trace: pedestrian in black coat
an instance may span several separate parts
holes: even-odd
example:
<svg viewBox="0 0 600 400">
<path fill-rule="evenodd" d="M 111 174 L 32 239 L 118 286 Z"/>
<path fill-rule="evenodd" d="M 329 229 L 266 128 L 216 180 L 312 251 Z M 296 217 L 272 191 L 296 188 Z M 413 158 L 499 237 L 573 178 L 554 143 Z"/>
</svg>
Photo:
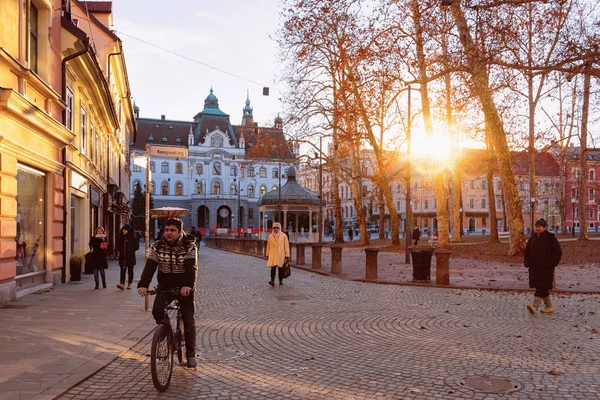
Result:
<svg viewBox="0 0 600 400">
<path fill-rule="evenodd" d="M 412 238 L 414 241 L 414 245 L 418 245 L 419 240 L 421 235 L 421 232 L 419 227 L 415 227 L 412 233 Z"/>
<path fill-rule="evenodd" d="M 536 289 L 533 304 L 527 305 L 527 309 L 531 314 L 535 315 L 538 307 L 544 302 L 545 308 L 540 312 L 545 313 L 549 313 L 553 312 L 552 304 L 549 292 L 553 287 L 554 270 L 561 260 L 562 252 L 560 245 L 554 234 L 546 230 L 547 224 L 543 218 L 535 222 L 535 232 L 529 239 L 525 251 L 524 261 L 525 267 L 529 269 L 529 286 Z"/>
<path fill-rule="evenodd" d="M 133 230 L 129 224 L 125 224 L 122 228 L 119 236 L 117 240 L 117 249 L 119 254 L 120 276 L 120 283 L 116 286 L 123 291 L 124 289 L 126 271 L 128 276 L 128 284 L 127 289 L 131 289 L 133 278 L 134 267 L 136 264 L 136 257 L 135 253 L 139 248 L 139 241 L 135 238 Z"/>
<path fill-rule="evenodd" d="M 106 235 L 103 227 L 99 226 L 96 230 L 96 235 L 91 237 L 89 244 L 91 251 L 90 261 L 94 276 L 95 284 L 95 289 L 99 289 L 99 278 L 101 275 L 103 288 L 107 287 L 106 283 L 105 270 L 108 268 L 107 259 L 108 244 Z"/>
</svg>

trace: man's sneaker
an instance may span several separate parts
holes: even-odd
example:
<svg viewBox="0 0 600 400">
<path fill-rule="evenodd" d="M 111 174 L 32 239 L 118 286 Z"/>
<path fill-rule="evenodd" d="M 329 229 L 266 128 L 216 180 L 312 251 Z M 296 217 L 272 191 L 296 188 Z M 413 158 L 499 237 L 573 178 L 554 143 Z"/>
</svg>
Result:
<svg viewBox="0 0 600 400">
<path fill-rule="evenodd" d="M 186 363 L 188 368 L 194 368 L 198 365 L 197 364 L 195 357 L 188 357 L 187 359 L 187 363 Z"/>
</svg>

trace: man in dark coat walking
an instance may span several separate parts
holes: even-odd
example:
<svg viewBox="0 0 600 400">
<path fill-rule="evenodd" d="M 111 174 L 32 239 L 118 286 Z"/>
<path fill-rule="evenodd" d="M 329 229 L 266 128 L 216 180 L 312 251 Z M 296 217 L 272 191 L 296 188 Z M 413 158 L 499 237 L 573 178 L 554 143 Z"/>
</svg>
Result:
<svg viewBox="0 0 600 400">
<path fill-rule="evenodd" d="M 419 240 L 421 235 L 420 227 L 416 226 L 413 231 L 412 234 L 412 238 L 414 241 L 414 245 L 418 245 Z"/>
<path fill-rule="evenodd" d="M 117 249 L 119 254 L 120 276 L 120 283 L 116 286 L 123 291 L 125 287 L 125 277 L 127 271 L 128 284 L 126 289 L 131 289 L 133 279 L 134 267 L 136 264 L 136 257 L 135 253 L 139 248 L 139 240 L 136 240 L 132 229 L 129 224 L 125 224 L 122 228 L 119 236 L 117 240 Z"/>
<path fill-rule="evenodd" d="M 526 305 L 528 310 L 534 316 L 538 308 L 544 301 L 545 307 L 541 312 L 548 313 L 554 312 L 549 292 L 553 287 L 554 270 L 561 260 L 562 252 L 560 245 L 554 234 L 546 230 L 547 224 L 543 218 L 535 222 L 535 232 L 529 239 L 525 251 L 524 261 L 525 267 L 529 269 L 529 286 L 536 289 L 533 304 Z"/>
</svg>

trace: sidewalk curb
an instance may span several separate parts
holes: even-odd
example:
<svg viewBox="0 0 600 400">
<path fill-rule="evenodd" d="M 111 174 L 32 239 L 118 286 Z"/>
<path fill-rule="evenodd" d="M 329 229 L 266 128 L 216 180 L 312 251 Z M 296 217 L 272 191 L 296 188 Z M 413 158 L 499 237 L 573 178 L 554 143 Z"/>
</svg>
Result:
<svg viewBox="0 0 600 400">
<path fill-rule="evenodd" d="M 369 280 L 357 278 L 355 279 L 344 279 L 337 275 L 293 264 L 290 261 L 290 266 L 296 269 L 302 270 L 319 275 L 351 281 L 373 284 L 405 286 L 429 288 L 451 289 L 466 290 L 471 290 L 497 292 L 524 293 L 535 292 L 534 289 L 500 288 L 481 288 L 468 286 L 452 285 L 437 285 L 434 283 L 400 282 L 381 280 Z M 552 294 L 571 295 L 600 295 L 600 291 L 576 291 L 556 290 L 552 290 Z M 265 256 L 258 255 L 211 247 L 206 247 L 212 249 L 247 256 L 251 256 L 257 258 L 266 259 Z"/>
</svg>

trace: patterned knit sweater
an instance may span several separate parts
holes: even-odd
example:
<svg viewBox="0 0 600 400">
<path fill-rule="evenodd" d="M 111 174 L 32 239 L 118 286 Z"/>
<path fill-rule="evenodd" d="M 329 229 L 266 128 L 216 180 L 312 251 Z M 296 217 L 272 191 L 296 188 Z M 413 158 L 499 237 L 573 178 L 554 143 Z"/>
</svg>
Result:
<svg viewBox="0 0 600 400">
<path fill-rule="evenodd" d="M 148 288 L 155 272 L 158 268 L 157 280 L 161 289 L 166 289 L 186 286 L 195 289 L 197 270 L 197 248 L 195 242 L 195 238 L 191 235 L 183 233 L 173 245 L 168 244 L 166 240 L 157 240 L 150 248 L 148 258 L 139 282 L 137 287 L 143 287 Z"/>
</svg>

